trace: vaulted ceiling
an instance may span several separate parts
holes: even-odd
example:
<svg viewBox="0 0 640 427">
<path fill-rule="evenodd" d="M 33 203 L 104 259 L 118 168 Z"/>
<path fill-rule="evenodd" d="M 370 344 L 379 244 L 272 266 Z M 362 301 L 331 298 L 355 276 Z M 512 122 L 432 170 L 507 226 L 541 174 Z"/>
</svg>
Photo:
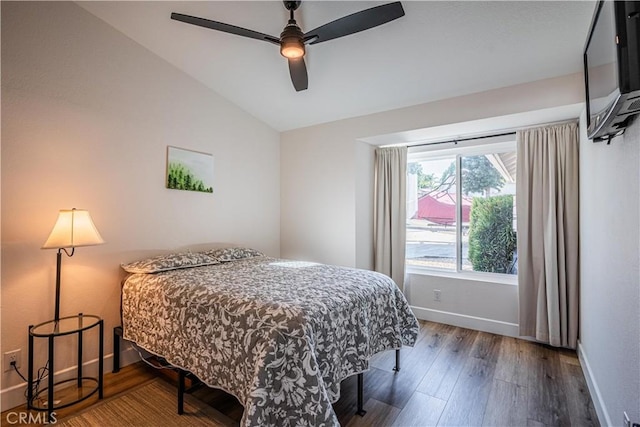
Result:
<svg viewBox="0 0 640 427">
<path fill-rule="evenodd" d="M 308 90 L 297 93 L 292 86 L 286 61 L 272 44 L 206 29 L 171 20 L 171 11 L 223 22 L 277 36 L 287 23 L 288 13 L 280 1 L 110 2 L 90 1 L 77 4 L 277 130 L 281 131 L 423 103 L 578 72 L 582 70 L 582 52 L 595 3 L 583 1 L 403 1 L 406 16 L 373 29 L 317 45 L 307 46 Z M 304 1 L 296 13 L 298 23 L 305 32 L 340 17 L 386 2 L 359 1 Z"/>
</svg>

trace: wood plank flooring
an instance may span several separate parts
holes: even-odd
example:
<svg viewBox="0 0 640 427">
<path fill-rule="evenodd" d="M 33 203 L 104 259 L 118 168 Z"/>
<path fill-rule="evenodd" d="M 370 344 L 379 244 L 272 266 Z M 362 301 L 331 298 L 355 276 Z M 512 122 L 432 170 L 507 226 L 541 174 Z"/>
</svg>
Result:
<svg viewBox="0 0 640 427">
<path fill-rule="evenodd" d="M 393 372 L 395 357 L 393 350 L 374 356 L 364 378 L 364 393 L 366 416 L 356 416 L 356 377 L 347 378 L 341 385 L 341 399 L 333 405 L 341 425 L 348 427 L 377 426 L 561 426 L 569 425 L 598 426 L 598 420 L 575 352 L 557 349 L 522 340 L 435 323 L 422 321 L 418 342 L 413 348 L 406 347 L 401 350 L 401 372 Z M 241 420 L 243 408 L 235 398 L 221 391 L 202 387 L 194 391 L 194 396 L 236 421 Z M 151 375 L 145 365 L 137 364 L 118 374 L 106 374 L 105 379 L 105 398 L 135 385 L 136 377 L 142 382 L 147 381 Z M 6 426 L 6 413 L 2 413 L 2 426 Z M 67 408 L 72 413 L 82 408 Z M 127 378 L 123 389 L 121 378 Z"/>
<path fill-rule="evenodd" d="M 139 385 L 157 378 L 157 371 L 146 364 L 142 362 L 124 367 L 118 374 L 107 373 L 104 377 L 104 399 L 106 399 L 125 393 Z M 87 399 L 75 405 L 62 409 L 56 410 L 56 418 L 59 420 L 63 418 L 79 412 L 100 401 L 96 393 Z M 19 425 L 34 425 L 17 422 L 21 413 L 27 413 L 26 405 L 21 406 L 8 410 L 2 412 L 1 427 L 7 427 Z M 35 417 L 39 415 L 44 418 L 33 418 L 34 419 L 45 419 L 43 416 L 46 412 L 31 411 Z M 9 419 L 6 418 L 9 413 L 13 413 Z M 63 394 L 64 390 L 59 392 Z"/>
</svg>

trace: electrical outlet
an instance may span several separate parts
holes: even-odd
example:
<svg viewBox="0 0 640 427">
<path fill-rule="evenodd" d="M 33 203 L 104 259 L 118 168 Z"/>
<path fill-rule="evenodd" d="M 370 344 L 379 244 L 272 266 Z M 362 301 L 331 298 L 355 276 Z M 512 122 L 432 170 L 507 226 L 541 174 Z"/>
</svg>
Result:
<svg viewBox="0 0 640 427">
<path fill-rule="evenodd" d="M 627 411 L 623 412 L 623 427 L 632 427 L 631 422 L 626 412 Z"/>
<path fill-rule="evenodd" d="M 5 352 L 4 355 L 3 364 L 4 368 L 4 372 L 13 371 L 12 362 L 15 362 L 16 369 L 21 367 L 21 357 L 22 359 L 21 349 L 17 349 L 9 352 Z"/>
<path fill-rule="evenodd" d="M 441 290 L 437 289 L 434 289 L 433 294 L 434 292 L 434 301 L 439 302 L 441 301 Z"/>
</svg>

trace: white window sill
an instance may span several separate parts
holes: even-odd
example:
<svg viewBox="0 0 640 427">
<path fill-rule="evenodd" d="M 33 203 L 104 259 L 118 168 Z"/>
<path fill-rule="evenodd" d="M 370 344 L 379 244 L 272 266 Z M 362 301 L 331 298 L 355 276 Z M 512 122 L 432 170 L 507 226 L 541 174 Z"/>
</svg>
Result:
<svg viewBox="0 0 640 427">
<path fill-rule="evenodd" d="M 422 267 L 407 265 L 406 268 L 406 273 L 409 274 L 431 276 L 452 278 L 456 279 L 472 281 L 478 281 L 515 286 L 517 286 L 517 275 L 499 274 L 475 272 L 460 272 L 440 270 Z"/>
</svg>

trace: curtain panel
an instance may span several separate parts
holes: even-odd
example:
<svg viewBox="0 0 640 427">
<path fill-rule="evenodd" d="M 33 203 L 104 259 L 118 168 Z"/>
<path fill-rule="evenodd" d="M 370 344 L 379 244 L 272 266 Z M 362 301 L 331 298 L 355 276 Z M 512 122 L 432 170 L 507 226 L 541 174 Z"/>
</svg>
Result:
<svg viewBox="0 0 640 427">
<path fill-rule="evenodd" d="M 579 297 L 579 140 L 577 122 L 560 125 L 517 131 L 517 214 L 518 254 L 519 318 L 520 335 L 532 337 L 554 346 L 576 348 L 578 335 Z"/>
<path fill-rule="evenodd" d="M 392 278 L 399 288 L 403 291 L 405 268 L 406 215 L 406 181 L 407 159 L 407 147 L 391 147 L 375 149 L 375 161 L 374 184 L 375 191 L 374 202 L 374 270 L 385 274 Z"/>
</svg>

